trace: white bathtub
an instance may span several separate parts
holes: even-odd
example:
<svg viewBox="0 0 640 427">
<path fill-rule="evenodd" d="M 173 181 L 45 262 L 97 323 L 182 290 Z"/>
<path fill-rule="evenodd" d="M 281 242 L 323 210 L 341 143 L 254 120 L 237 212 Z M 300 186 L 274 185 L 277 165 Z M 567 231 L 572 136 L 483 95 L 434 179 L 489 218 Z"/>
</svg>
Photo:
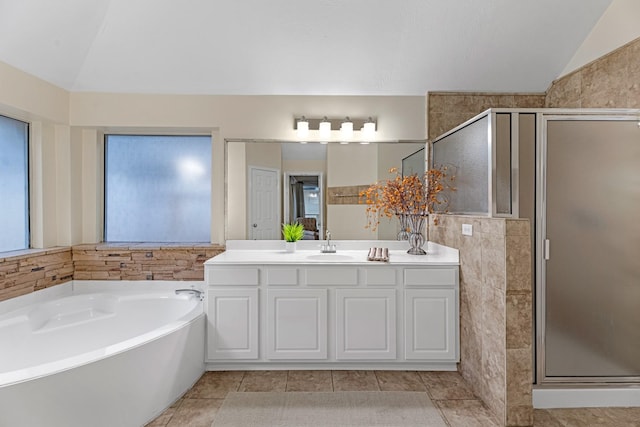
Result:
<svg viewBox="0 0 640 427">
<path fill-rule="evenodd" d="M 48 427 L 95 426 L 141 426 L 150 421 L 193 385 L 204 371 L 204 318 L 202 302 L 191 294 L 176 295 L 174 289 L 195 287 L 202 290 L 202 282 L 125 282 L 75 281 L 63 285 L 0 303 L 0 426 L 44 426 Z"/>
</svg>

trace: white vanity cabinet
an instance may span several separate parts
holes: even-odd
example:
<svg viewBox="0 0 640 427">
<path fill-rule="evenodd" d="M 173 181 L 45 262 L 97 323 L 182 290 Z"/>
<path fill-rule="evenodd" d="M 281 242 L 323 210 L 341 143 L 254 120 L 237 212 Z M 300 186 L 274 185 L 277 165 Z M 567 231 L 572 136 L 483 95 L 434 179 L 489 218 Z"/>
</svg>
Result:
<svg viewBox="0 0 640 427">
<path fill-rule="evenodd" d="M 405 255 L 404 251 L 392 252 L 390 263 L 374 263 L 365 261 L 366 251 L 351 253 L 339 262 L 324 262 L 311 251 L 299 251 L 294 254 L 284 254 L 275 250 L 271 259 L 265 250 L 228 251 L 206 262 L 205 269 L 207 312 L 207 347 L 206 360 L 208 369 L 249 369 L 254 368 L 299 369 L 399 369 L 454 370 L 459 359 L 458 282 L 458 253 L 439 262 L 431 258 Z"/>
</svg>

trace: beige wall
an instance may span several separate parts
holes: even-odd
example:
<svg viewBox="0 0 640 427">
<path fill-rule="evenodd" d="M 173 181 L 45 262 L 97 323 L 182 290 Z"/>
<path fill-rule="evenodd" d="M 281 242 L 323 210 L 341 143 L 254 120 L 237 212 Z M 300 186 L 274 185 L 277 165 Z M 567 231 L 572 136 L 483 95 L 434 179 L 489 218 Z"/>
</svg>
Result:
<svg viewBox="0 0 640 427">
<path fill-rule="evenodd" d="M 29 121 L 48 122 L 69 125 L 69 106 L 70 96 L 68 92 L 42 80 L 21 71 L 4 63 L 0 62 L 0 114 L 8 115 L 20 120 Z"/>
<path fill-rule="evenodd" d="M 280 144 L 272 143 L 253 143 L 234 142 L 228 145 L 227 151 L 229 158 L 227 165 L 227 216 L 227 224 L 226 235 L 228 239 L 246 239 L 248 234 L 248 214 L 247 209 L 248 203 L 247 196 L 248 182 L 249 178 L 248 173 L 250 165 L 280 170 L 280 186 L 282 190 L 282 156 Z"/>
<path fill-rule="evenodd" d="M 560 75 L 564 76 L 574 71 L 637 38 L 640 37 L 640 2 L 637 0 L 613 0 L 611 4 L 579 48 Z"/>
<path fill-rule="evenodd" d="M 425 99 L 420 96 L 258 96 L 139 95 L 135 94 L 71 93 L 0 62 L 0 114 L 29 122 L 31 126 L 31 223 L 32 247 L 38 247 L 99 242 L 102 238 L 102 171 L 103 159 L 102 136 L 104 132 L 188 133 L 209 134 L 213 137 L 212 168 L 212 221 L 211 242 L 224 242 L 224 138 L 247 138 L 295 140 L 293 121 L 295 116 L 320 117 L 326 115 L 332 117 L 376 117 L 378 121 L 378 139 L 423 139 L 425 135 Z"/>
<path fill-rule="evenodd" d="M 377 181 L 378 150 L 375 144 L 364 145 L 358 144 L 341 145 L 337 144 L 329 144 L 327 152 L 327 188 L 349 186 L 368 185 Z M 340 205 L 328 204 L 327 209 L 327 219 L 326 228 L 331 231 L 334 238 L 349 240 L 376 239 L 378 234 L 364 228 L 366 222 L 365 205 Z"/>
<path fill-rule="evenodd" d="M 238 142 L 231 144 L 227 144 L 228 169 L 227 172 L 227 208 L 229 212 L 234 212 L 234 215 L 227 215 L 226 233 L 227 239 L 246 239 L 246 226 L 247 222 L 246 201 L 247 176 L 246 169 L 246 147 L 249 143 Z"/>
</svg>

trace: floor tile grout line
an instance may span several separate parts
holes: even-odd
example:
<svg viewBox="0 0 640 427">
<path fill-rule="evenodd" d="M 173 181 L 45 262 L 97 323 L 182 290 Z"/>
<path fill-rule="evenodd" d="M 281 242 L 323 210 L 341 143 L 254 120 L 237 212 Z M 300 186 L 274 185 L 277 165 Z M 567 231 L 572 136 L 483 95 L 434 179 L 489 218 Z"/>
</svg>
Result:
<svg viewBox="0 0 640 427">
<path fill-rule="evenodd" d="M 376 379 L 376 383 L 377 381 L 379 391 L 382 391 L 382 389 L 378 375 L 378 371 L 376 370 L 374 370 L 374 375 Z"/>
</svg>

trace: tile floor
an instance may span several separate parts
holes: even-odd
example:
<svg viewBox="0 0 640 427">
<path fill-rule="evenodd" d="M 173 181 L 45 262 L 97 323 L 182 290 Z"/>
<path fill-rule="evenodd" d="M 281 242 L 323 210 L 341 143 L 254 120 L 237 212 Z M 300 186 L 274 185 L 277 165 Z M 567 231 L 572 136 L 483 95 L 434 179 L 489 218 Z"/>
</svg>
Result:
<svg viewBox="0 0 640 427">
<path fill-rule="evenodd" d="M 227 371 L 223 372 L 206 372 L 192 388 L 181 398 L 146 427 L 209 427 L 228 392 L 293 391 L 425 391 L 439 409 L 446 424 L 452 427 L 500 427 L 498 423 L 484 404 L 476 398 L 470 388 L 457 372 L 374 371 Z M 640 408 L 587 408 L 575 409 L 534 410 L 534 425 L 544 427 L 640 427 Z"/>
</svg>

